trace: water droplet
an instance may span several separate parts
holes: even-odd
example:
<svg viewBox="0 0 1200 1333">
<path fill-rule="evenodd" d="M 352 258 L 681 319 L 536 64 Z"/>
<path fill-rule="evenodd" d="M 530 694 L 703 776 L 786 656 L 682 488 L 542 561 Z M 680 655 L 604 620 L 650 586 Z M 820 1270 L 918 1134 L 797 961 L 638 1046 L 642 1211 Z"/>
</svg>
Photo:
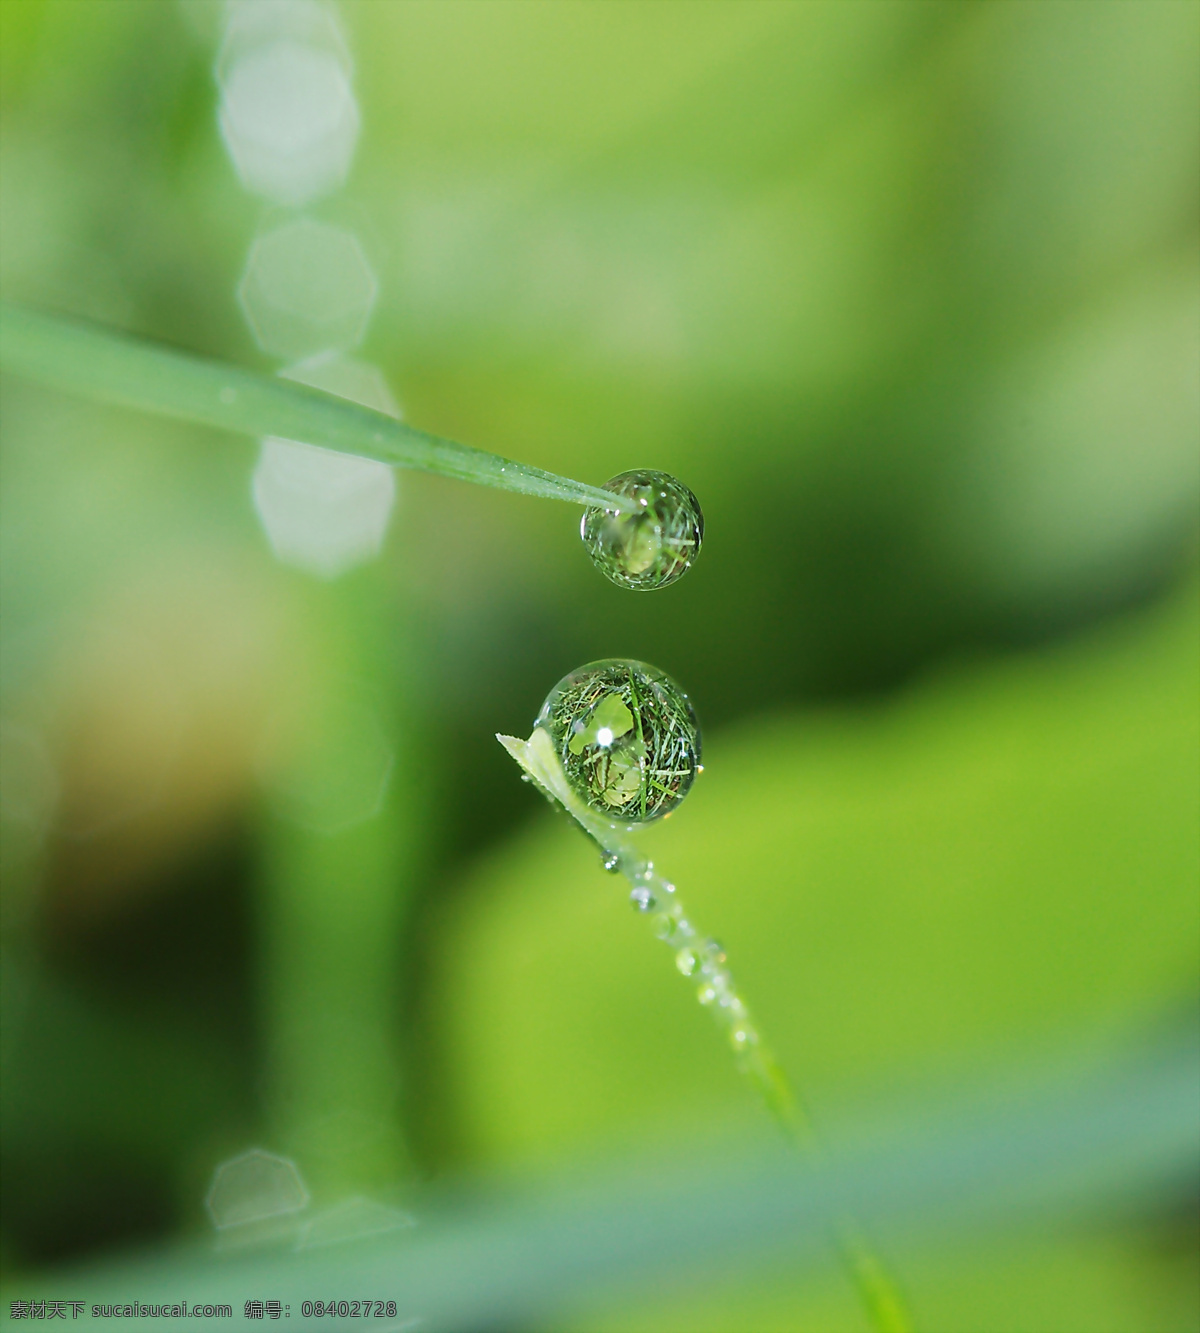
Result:
<svg viewBox="0 0 1200 1333">
<path fill-rule="evenodd" d="M 699 1001 L 702 1005 L 710 1005 L 717 997 L 717 992 L 711 983 L 705 982 L 699 988 L 697 993 Z"/>
<path fill-rule="evenodd" d="M 693 493 L 673 476 L 650 470 L 638 470 L 622 473 L 605 483 L 604 489 L 636 502 L 637 509 L 630 513 L 598 508 L 587 508 L 581 522 L 581 537 L 594 563 L 612 582 L 627 589 L 650 590 L 665 587 L 683 575 L 699 553 L 703 536 L 703 515 Z"/>
<path fill-rule="evenodd" d="M 605 852 L 602 858 L 602 865 L 603 869 L 611 873 L 615 873 L 619 870 L 620 864 L 620 859 L 618 854 L 614 852 Z"/>
<path fill-rule="evenodd" d="M 695 951 L 689 948 L 681 948 L 676 955 L 676 965 L 679 971 L 686 977 L 693 976 L 699 965 L 699 959 Z"/>
<path fill-rule="evenodd" d="M 722 1007 L 728 1007 L 733 998 L 731 979 L 727 972 L 718 972 L 714 973 L 710 970 L 711 964 L 701 964 L 701 975 L 707 978 L 716 998 Z"/>
<path fill-rule="evenodd" d="M 755 1030 L 747 1025 L 740 1025 L 731 1030 L 729 1038 L 731 1045 L 735 1051 L 745 1051 L 758 1042 L 758 1038 Z"/>
<path fill-rule="evenodd" d="M 549 734 L 571 789 L 594 812 L 629 826 L 647 823 L 664 816 L 680 804 L 691 787 L 701 750 L 697 719 L 686 694 L 669 676 L 653 666 L 637 661 L 606 659 L 585 665 L 559 681 L 545 701 L 536 724 Z M 647 865 L 643 879 L 652 877 L 652 866 Z"/>
<path fill-rule="evenodd" d="M 670 936 L 671 943 L 678 949 L 686 945 L 694 948 L 697 934 L 689 921 L 671 912 L 674 923 Z"/>
<path fill-rule="evenodd" d="M 726 955 L 722 945 L 716 940 L 711 938 L 706 940 L 702 950 L 705 962 L 715 965 L 725 964 Z"/>
<path fill-rule="evenodd" d="M 635 887 L 630 894 L 630 903 L 640 912 L 647 912 L 657 905 L 656 899 L 648 888 L 642 887 Z"/>
</svg>

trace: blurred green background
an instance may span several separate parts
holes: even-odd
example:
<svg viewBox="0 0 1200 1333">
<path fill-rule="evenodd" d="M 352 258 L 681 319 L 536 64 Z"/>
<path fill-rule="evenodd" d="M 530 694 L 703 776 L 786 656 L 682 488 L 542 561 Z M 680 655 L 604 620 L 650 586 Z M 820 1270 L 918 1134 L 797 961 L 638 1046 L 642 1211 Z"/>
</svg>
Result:
<svg viewBox="0 0 1200 1333">
<path fill-rule="evenodd" d="M 555 680 L 594 657 L 642 657 L 684 683 L 704 722 L 707 771 L 688 804 L 645 843 L 729 950 L 731 966 L 819 1115 L 1072 1042 L 1094 1049 L 1134 1041 L 1196 998 L 1200 969 L 1196 542 L 1200 471 L 1200 9 L 1188 0 L 554 3 L 343 0 L 363 133 L 346 187 L 304 211 L 358 234 L 381 289 L 364 345 L 415 425 L 593 483 L 644 465 L 679 474 L 705 507 L 706 551 L 683 583 L 654 595 L 620 592 L 587 563 L 573 508 L 403 472 L 386 548 L 376 562 L 325 584 L 276 563 L 250 503 L 254 444 L 3 381 L 4 887 L 3 1259 L 9 1277 L 151 1239 L 206 1232 L 203 1200 L 215 1165 L 256 1143 L 293 1157 L 320 1207 L 357 1193 L 403 1203 L 413 1182 L 499 1166 L 542 1173 L 603 1151 L 764 1129 L 715 1032 L 591 852 L 525 788 L 492 733 L 524 734 Z M 0 7 L 0 275 L 5 295 L 269 371 L 234 297 L 252 241 L 280 217 L 241 189 L 218 134 L 213 63 L 223 10 L 202 0 L 5 0 Z M 1195 1215 L 1186 1209 L 908 1254 L 899 1266 L 922 1328 L 957 1333 L 1196 1329 Z M 860 1329 L 852 1291 L 761 1277 L 667 1302 L 598 1310 L 573 1329 Z M 365 820 L 321 816 L 362 790 L 384 791 Z"/>
</svg>

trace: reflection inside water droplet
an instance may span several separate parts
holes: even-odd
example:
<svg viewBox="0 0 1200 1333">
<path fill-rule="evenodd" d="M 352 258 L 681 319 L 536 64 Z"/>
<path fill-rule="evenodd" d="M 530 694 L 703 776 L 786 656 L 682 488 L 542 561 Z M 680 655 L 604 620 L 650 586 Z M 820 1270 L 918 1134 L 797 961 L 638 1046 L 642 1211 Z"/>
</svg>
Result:
<svg viewBox="0 0 1200 1333">
<path fill-rule="evenodd" d="M 632 512 L 595 508 L 586 509 L 581 522 L 581 537 L 594 563 L 611 581 L 626 589 L 651 590 L 667 586 L 682 576 L 699 554 L 703 536 L 703 516 L 694 494 L 673 476 L 650 470 L 623 472 L 606 483 L 604 489 L 636 502 L 637 508 Z"/>
<path fill-rule="evenodd" d="M 548 697 L 535 724 L 549 735 L 570 788 L 592 811 L 630 826 L 657 820 L 678 806 L 691 787 L 700 753 L 699 727 L 687 696 L 673 680 L 657 668 L 641 662 L 609 659 L 587 664 L 559 681 Z M 619 863 L 613 853 L 605 853 L 605 868 L 616 869 Z M 654 879 L 651 865 L 640 870 L 640 882 Z"/>
</svg>

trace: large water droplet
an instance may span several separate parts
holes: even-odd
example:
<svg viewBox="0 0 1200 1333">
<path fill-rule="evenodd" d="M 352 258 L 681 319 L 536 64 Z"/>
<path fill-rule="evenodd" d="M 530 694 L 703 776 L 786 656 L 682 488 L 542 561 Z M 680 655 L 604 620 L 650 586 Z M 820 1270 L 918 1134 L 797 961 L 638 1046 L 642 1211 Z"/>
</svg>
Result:
<svg viewBox="0 0 1200 1333">
<path fill-rule="evenodd" d="M 536 724 L 549 734 L 571 789 L 594 812 L 629 825 L 644 824 L 667 814 L 679 805 L 692 785 L 701 750 L 697 719 L 686 694 L 668 675 L 645 663 L 610 658 L 585 665 L 559 681 L 545 701 Z"/>
<path fill-rule="evenodd" d="M 694 494 L 670 474 L 644 469 L 622 473 L 605 483 L 604 489 L 634 501 L 637 507 L 633 512 L 594 508 L 586 509 L 581 522 L 581 537 L 594 563 L 614 583 L 628 589 L 651 590 L 667 586 L 683 575 L 700 552 L 703 536 L 703 516 Z"/>
</svg>

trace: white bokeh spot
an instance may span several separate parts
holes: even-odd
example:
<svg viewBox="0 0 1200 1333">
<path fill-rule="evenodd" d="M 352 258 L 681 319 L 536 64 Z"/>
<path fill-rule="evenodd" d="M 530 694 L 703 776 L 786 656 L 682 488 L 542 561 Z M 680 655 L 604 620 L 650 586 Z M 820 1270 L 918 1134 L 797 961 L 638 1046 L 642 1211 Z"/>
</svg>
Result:
<svg viewBox="0 0 1200 1333">
<path fill-rule="evenodd" d="M 235 46 L 231 55 L 217 66 L 220 88 L 219 125 L 230 155 L 245 189 L 278 204 L 296 207 L 323 196 L 342 184 L 350 167 L 360 127 L 360 117 L 343 54 L 288 35 Z"/>
<path fill-rule="evenodd" d="M 309 1195 L 296 1164 L 289 1159 L 258 1149 L 253 1149 L 218 1166 L 205 1201 L 213 1225 L 219 1230 L 246 1225 L 299 1212 L 308 1205 Z"/>
<path fill-rule="evenodd" d="M 252 482 L 253 503 L 276 556 L 284 563 L 325 579 L 332 579 L 378 554 L 385 538 L 396 493 L 394 470 L 386 464 L 276 437 L 264 438 Z M 335 354 L 323 354 L 281 372 L 286 377 L 397 417 L 400 412 L 377 367 Z"/>
<path fill-rule="evenodd" d="M 272 354 L 294 360 L 333 350 L 347 351 L 361 340 L 377 295 L 378 283 L 357 237 L 347 229 L 299 217 L 255 239 L 237 295 L 248 322 L 262 348 Z"/>
<path fill-rule="evenodd" d="M 352 71 L 352 62 L 337 15 L 331 7 L 320 0 L 227 0 L 224 5 L 223 32 L 215 70 L 218 82 L 223 84 L 238 61 L 254 50 L 279 40 L 288 39 L 323 50 L 337 57 L 348 76 Z M 182 0 L 186 5 L 198 0 Z M 212 5 L 215 0 L 204 0 Z"/>
</svg>

